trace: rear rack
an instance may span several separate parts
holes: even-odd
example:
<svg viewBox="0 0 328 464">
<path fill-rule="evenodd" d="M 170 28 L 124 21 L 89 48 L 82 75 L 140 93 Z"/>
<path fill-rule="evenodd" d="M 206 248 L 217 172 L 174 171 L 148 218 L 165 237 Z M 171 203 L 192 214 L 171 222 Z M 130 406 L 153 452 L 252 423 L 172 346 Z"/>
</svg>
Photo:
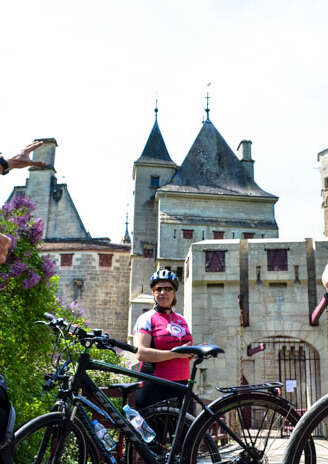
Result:
<svg viewBox="0 0 328 464">
<path fill-rule="evenodd" d="M 249 385 L 245 385 L 226 387 L 217 386 L 216 389 L 221 392 L 224 393 L 232 393 L 247 392 L 251 391 L 268 390 L 276 393 L 278 389 L 283 388 L 284 384 L 280 382 L 268 382 L 261 384 Z"/>
</svg>

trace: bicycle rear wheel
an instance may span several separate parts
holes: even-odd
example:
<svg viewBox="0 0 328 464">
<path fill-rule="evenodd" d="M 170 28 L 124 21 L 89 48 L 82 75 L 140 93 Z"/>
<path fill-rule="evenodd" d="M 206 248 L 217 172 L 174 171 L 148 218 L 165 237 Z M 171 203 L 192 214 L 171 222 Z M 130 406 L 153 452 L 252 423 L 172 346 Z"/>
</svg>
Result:
<svg viewBox="0 0 328 464">
<path fill-rule="evenodd" d="M 285 464 L 299 464 L 305 462 L 305 456 L 304 445 L 311 437 L 314 442 L 315 450 L 315 459 L 313 462 L 320 464 L 328 462 L 328 393 L 315 403 L 302 417 L 295 428 L 291 436 L 289 443 L 283 462 Z"/>
<path fill-rule="evenodd" d="M 54 412 L 36 418 L 22 426 L 15 434 L 15 445 L 14 460 L 15 464 L 48 464 L 48 462 L 62 464 L 85 464 L 92 461 L 87 456 L 85 435 L 77 424 L 70 422 L 66 423 L 63 414 L 58 412 Z"/>
<path fill-rule="evenodd" d="M 188 433 L 184 443 L 184 457 L 187 464 L 206 463 L 230 464 L 234 463 L 253 464 L 281 464 L 284 452 L 288 442 L 288 434 L 291 428 L 296 425 L 299 416 L 289 403 L 282 398 L 265 392 L 250 392 L 239 394 L 230 395 L 214 402 L 210 406 L 212 411 L 236 434 L 242 445 L 226 433 L 223 428 L 218 427 L 216 419 L 205 411 L 200 414 Z M 215 436 L 221 460 L 217 460 L 205 452 L 202 444 L 203 438 L 207 432 Z M 304 464 L 315 464 L 312 444 L 308 444 Z"/>
<path fill-rule="evenodd" d="M 141 412 L 143 417 L 151 428 L 155 431 L 156 435 L 155 439 L 149 445 L 150 449 L 158 455 L 158 463 L 166 463 L 166 458 L 169 452 L 176 426 L 179 413 L 178 409 L 170 407 L 150 407 Z M 126 464 L 144 464 L 145 462 L 139 455 L 131 442 L 127 442 L 126 447 Z M 209 434 L 204 435 L 202 445 L 207 454 L 214 456 L 216 460 L 220 461 L 220 456 L 219 456 L 216 444 Z M 187 414 L 185 420 L 181 440 L 181 444 L 185 436 L 194 419 L 193 415 Z"/>
</svg>

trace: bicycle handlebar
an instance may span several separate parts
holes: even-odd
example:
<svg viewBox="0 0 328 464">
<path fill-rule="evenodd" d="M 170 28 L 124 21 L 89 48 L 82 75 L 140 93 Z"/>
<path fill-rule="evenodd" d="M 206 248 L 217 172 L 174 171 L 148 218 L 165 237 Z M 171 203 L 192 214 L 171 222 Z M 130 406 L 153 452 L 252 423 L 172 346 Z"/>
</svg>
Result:
<svg viewBox="0 0 328 464">
<path fill-rule="evenodd" d="M 112 349 L 116 347 L 128 352 L 137 353 L 137 348 L 129 344 L 110 338 L 108 333 L 102 333 L 102 329 L 93 329 L 92 332 L 87 332 L 82 328 L 75 324 L 69 322 L 62 318 L 59 318 L 50 313 L 44 313 L 45 318 L 49 321 L 48 325 L 52 328 L 65 328 L 67 332 L 71 335 L 75 335 L 83 345 L 88 341 L 96 344 L 97 348 L 102 349 Z"/>
</svg>

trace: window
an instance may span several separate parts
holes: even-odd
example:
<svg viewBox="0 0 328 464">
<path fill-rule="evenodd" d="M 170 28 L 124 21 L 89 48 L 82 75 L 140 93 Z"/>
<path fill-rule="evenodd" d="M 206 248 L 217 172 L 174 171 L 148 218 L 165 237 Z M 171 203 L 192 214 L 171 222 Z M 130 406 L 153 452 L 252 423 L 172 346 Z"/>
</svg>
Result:
<svg viewBox="0 0 328 464">
<path fill-rule="evenodd" d="M 184 229 L 182 230 L 183 234 L 183 238 L 186 239 L 192 239 L 193 237 L 193 230 L 191 229 Z"/>
<path fill-rule="evenodd" d="M 150 183 L 151 187 L 157 188 L 158 186 L 159 188 L 159 178 L 160 180 L 159 176 L 151 176 L 151 185 Z"/>
<path fill-rule="evenodd" d="M 176 273 L 179 280 L 182 281 L 183 279 L 183 267 L 177 267 L 177 271 Z"/>
<path fill-rule="evenodd" d="M 287 249 L 270 249 L 272 250 L 267 250 L 267 261 L 268 271 L 288 271 L 288 264 Z"/>
<path fill-rule="evenodd" d="M 225 251 L 220 250 L 218 251 L 205 251 L 205 271 L 208 272 L 225 272 Z"/>
<path fill-rule="evenodd" d="M 73 254 L 61 254 L 60 257 L 60 266 L 63 267 L 68 267 L 72 266 L 73 262 Z"/>
<path fill-rule="evenodd" d="M 324 180 L 324 188 L 327 189 L 328 189 L 328 177 L 325 177 Z"/>
<path fill-rule="evenodd" d="M 153 258 L 153 247 L 145 246 L 144 245 L 143 252 L 143 256 L 146 258 Z"/>
<path fill-rule="evenodd" d="M 218 239 L 224 239 L 224 231 L 213 231 L 213 239 L 217 240 Z"/>
<path fill-rule="evenodd" d="M 205 240 L 205 231 L 202 231 L 202 240 Z"/>
<path fill-rule="evenodd" d="M 176 234 L 176 229 L 174 229 L 173 233 L 173 237 L 175 240 L 177 235 Z"/>
<path fill-rule="evenodd" d="M 246 239 L 250 239 L 254 238 L 255 234 L 256 233 L 244 232 L 243 234 L 243 238 Z"/>
<path fill-rule="evenodd" d="M 111 268 L 112 266 L 112 259 L 113 255 L 111 254 L 99 254 L 99 265 L 100 267 L 104 267 Z"/>
</svg>

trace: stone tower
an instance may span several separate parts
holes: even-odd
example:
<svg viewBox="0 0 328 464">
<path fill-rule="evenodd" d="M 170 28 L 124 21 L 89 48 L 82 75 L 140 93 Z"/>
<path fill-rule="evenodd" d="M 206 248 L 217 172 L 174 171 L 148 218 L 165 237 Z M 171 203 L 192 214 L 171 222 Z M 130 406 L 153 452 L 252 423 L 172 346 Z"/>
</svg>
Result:
<svg viewBox="0 0 328 464">
<path fill-rule="evenodd" d="M 26 185 L 15 187 L 9 199 L 18 193 L 25 194 L 38 203 L 34 216 L 43 218 L 44 228 L 43 239 L 56 239 L 91 238 L 84 226 L 76 208 L 68 191 L 67 184 L 58 184 L 54 165 L 55 161 L 55 154 L 57 143 L 54 138 L 42 138 L 35 141 L 44 141 L 43 145 L 33 152 L 33 160 L 42 161 L 46 164 L 45 168 L 30 167 L 29 172 L 29 177 L 26 181 Z"/>
<path fill-rule="evenodd" d="M 134 220 L 133 237 L 131 255 L 131 282 L 130 297 L 132 301 L 135 297 L 143 293 L 145 289 L 148 294 L 149 278 L 151 274 L 156 268 L 156 260 L 158 241 L 158 210 L 155 198 L 156 191 L 162 186 L 168 183 L 176 171 L 177 167 L 171 158 L 168 152 L 157 121 L 157 107 L 155 110 L 155 122 L 141 156 L 135 161 L 133 169 L 133 178 L 135 183 L 134 192 Z"/>
<path fill-rule="evenodd" d="M 168 154 L 156 120 L 142 155 L 134 164 L 135 193 L 134 232 L 131 262 L 130 325 L 131 330 L 137 317 L 153 303 L 149 287 L 149 276 L 157 268 L 168 268 L 177 273 L 179 278 L 183 282 L 185 271 L 185 258 L 192 243 L 208 240 L 263 238 L 278 238 L 278 229 L 274 214 L 274 206 L 278 198 L 260 188 L 254 179 L 254 162 L 251 155 L 251 143 L 248 139 L 241 142 L 242 150 L 241 160 L 237 157 L 209 119 L 209 109 L 207 108 L 207 117 L 181 166 L 177 167 Z M 182 312 L 184 304 L 184 293 L 182 284 L 179 290 L 177 310 Z"/>
<path fill-rule="evenodd" d="M 321 188 L 322 206 L 324 213 L 324 235 L 328 238 L 328 149 L 326 149 L 317 154 L 317 158 L 320 163 L 321 184 Z"/>
</svg>

